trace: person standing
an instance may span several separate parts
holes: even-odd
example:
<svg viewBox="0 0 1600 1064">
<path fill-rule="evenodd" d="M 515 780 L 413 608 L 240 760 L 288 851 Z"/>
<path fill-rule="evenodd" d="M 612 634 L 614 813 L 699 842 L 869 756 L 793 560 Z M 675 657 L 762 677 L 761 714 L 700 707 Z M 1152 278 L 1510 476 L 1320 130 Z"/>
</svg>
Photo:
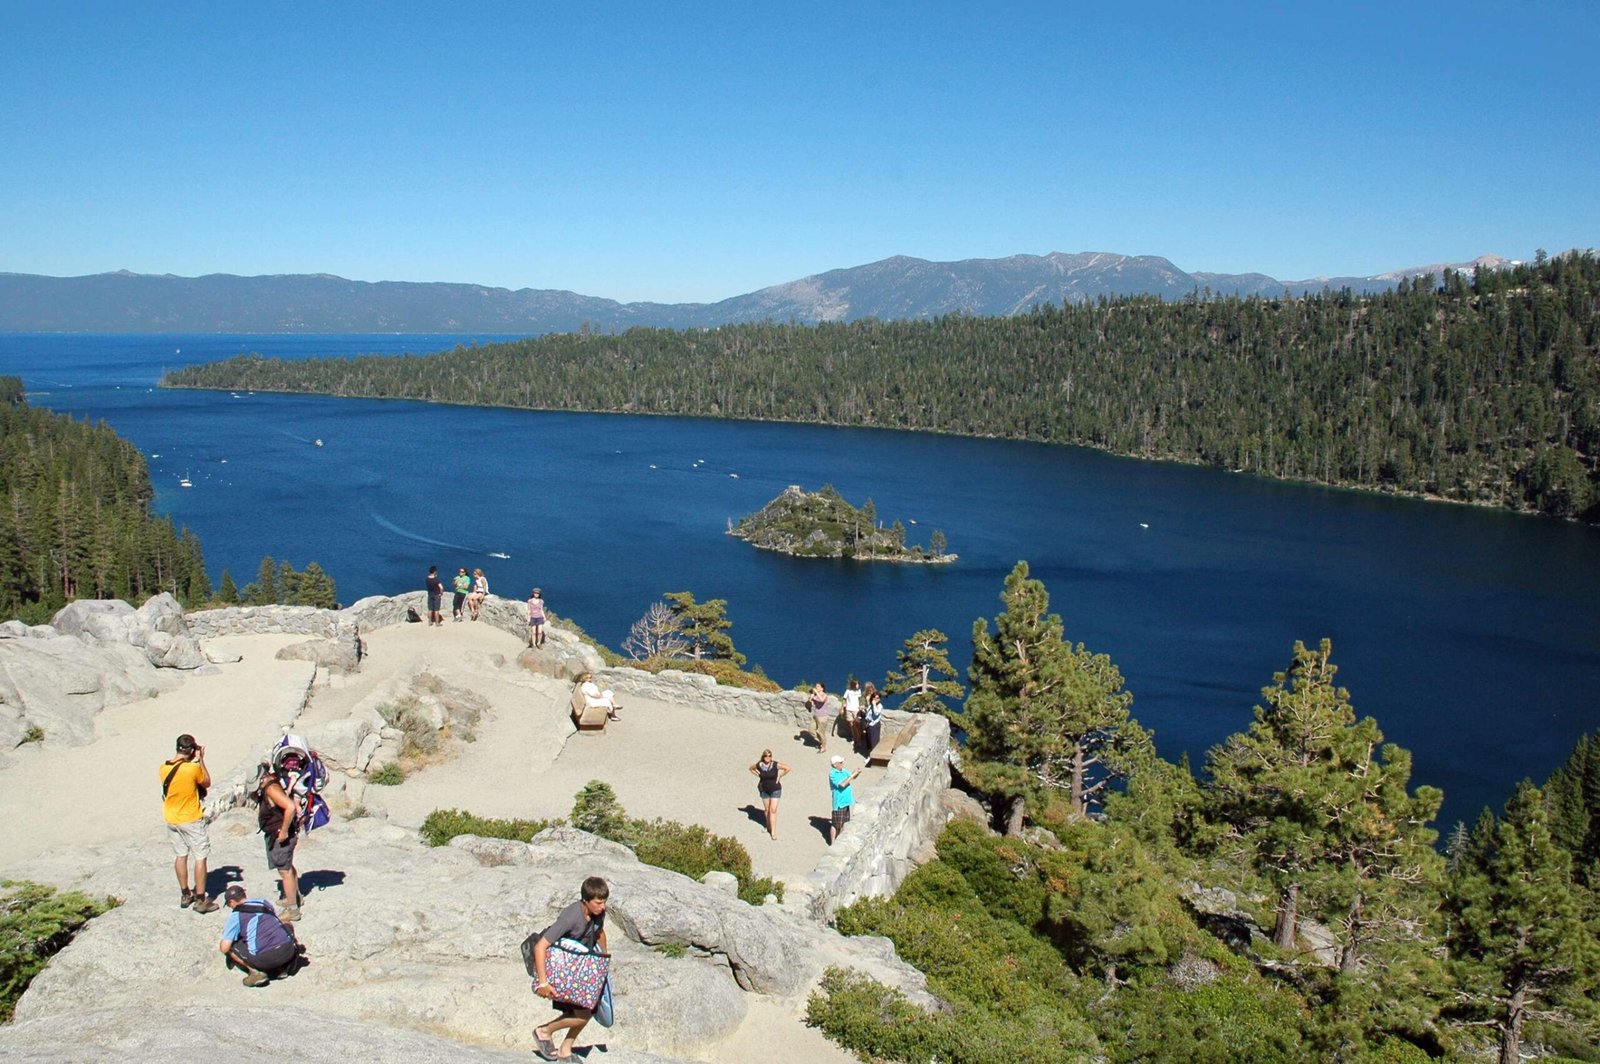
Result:
<svg viewBox="0 0 1600 1064">
<path fill-rule="evenodd" d="M 280 877 L 283 906 L 279 918 L 286 922 L 300 919 L 300 896 L 297 870 L 294 865 L 294 856 L 298 838 L 299 806 L 290 796 L 280 773 L 297 774 L 306 766 L 299 752 L 288 752 L 281 757 L 281 769 L 273 769 L 263 783 L 258 811 L 258 826 L 264 835 L 268 867 Z"/>
<path fill-rule="evenodd" d="M 831 760 L 832 767 L 829 774 L 829 781 L 832 798 L 832 812 L 829 837 L 829 846 L 833 845 L 843 828 L 850 820 L 853 798 L 852 784 L 861 772 L 860 768 L 851 773 L 844 769 L 844 758 L 836 754 Z"/>
<path fill-rule="evenodd" d="M 528 612 L 529 644 L 530 648 L 542 647 L 545 641 L 544 628 L 546 621 L 546 611 L 541 589 L 534 587 L 527 603 Z"/>
<path fill-rule="evenodd" d="M 464 621 L 463 606 L 472 588 L 472 579 L 468 575 L 465 567 L 460 567 L 457 574 L 453 579 L 453 621 L 458 622 Z"/>
<path fill-rule="evenodd" d="M 866 735 L 866 756 L 870 757 L 881 739 L 883 717 L 882 694 L 869 683 L 863 717 Z"/>
<path fill-rule="evenodd" d="M 429 626 L 442 626 L 442 604 L 445 587 L 438 574 L 437 566 L 430 566 L 425 583 Z"/>
<path fill-rule="evenodd" d="M 246 889 L 239 882 L 228 885 L 224 894 L 225 902 L 230 910 L 218 949 L 235 965 L 245 970 L 244 985 L 250 987 L 265 986 L 273 977 L 287 972 L 294 966 L 299 950 L 293 928 L 280 920 L 276 909 L 267 899 L 248 899 Z"/>
<path fill-rule="evenodd" d="M 851 677 L 842 696 L 843 705 L 842 712 L 851 733 L 853 748 L 859 749 L 863 737 L 861 714 L 862 691 L 858 679 Z"/>
<path fill-rule="evenodd" d="M 564 908 L 553 923 L 543 930 L 534 947 L 535 994 L 550 1001 L 561 1014 L 561 1018 L 534 1028 L 539 1054 L 545 1060 L 570 1060 L 576 1039 L 593 1014 L 592 1010 L 556 1000 L 548 976 L 547 962 L 550 948 L 565 938 L 574 939 L 591 951 L 608 952 L 604 923 L 609 897 L 609 886 L 604 878 L 593 876 L 583 880 L 580 891 L 580 900 Z M 562 1030 L 568 1033 L 564 1044 L 558 1048 L 555 1039 Z"/>
<path fill-rule="evenodd" d="M 180 889 L 180 906 L 202 914 L 215 911 L 219 906 L 206 894 L 207 865 L 210 847 L 201 799 L 205 788 L 210 786 L 211 778 L 204 760 L 204 747 L 198 744 L 192 735 L 186 733 L 176 737 L 176 756 L 158 766 L 158 778 L 162 780 L 163 811 L 168 837 L 175 854 L 175 871 Z M 191 890 L 190 868 L 192 858 L 194 886 Z"/>
<path fill-rule="evenodd" d="M 776 841 L 776 830 L 778 802 L 782 795 L 781 778 L 790 772 L 790 766 L 775 760 L 771 750 L 767 749 L 762 752 L 760 759 L 750 766 L 750 772 L 758 777 L 758 793 L 763 803 L 767 829 L 771 838 Z"/>
<path fill-rule="evenodd" d="M 468 603 L 471 619 L 476 622 L 479 618 L 480 610 L 489 593 L 489 587 L 486 577 L 481 568 L 475 568 L 473 572 L 472 589 L 468 597 Z"/>
<path fill-rule="evenodd" d="M 828 711 L 828 698 L 824 684 L 819 681 L 814 684 L 807 701 L 813 720 L 815 737 L 819 754 L 824 753 L 826 749 L 827 735 L 830 718 Z"/>
</svg>

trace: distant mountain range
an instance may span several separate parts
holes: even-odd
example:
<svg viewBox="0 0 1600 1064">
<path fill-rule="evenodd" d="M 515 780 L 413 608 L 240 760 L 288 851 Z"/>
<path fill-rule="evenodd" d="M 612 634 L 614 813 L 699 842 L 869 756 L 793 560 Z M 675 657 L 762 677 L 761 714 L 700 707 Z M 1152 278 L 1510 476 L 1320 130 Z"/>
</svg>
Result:
<svg viewBox="0 0 1600 1064">
<path fill-rule="evenodd" d="M 1511 261 L 1488 254 L 1471 262 L 1422 266 L 1365 277 L 1325 277 L 1286 282 L 1261 274 L 1186 273 L 1165 258 L 1092 252 L 938 262 L 903 256 L 815 275 L 709 304 L 626 303 L 559 290 L 509 289 L 457 283 L 359 282 L 324 274 L 245 277 L 221 274 L 192 278 L 119 272 L 67 278 L 0 272 L 0 331 L 316 333 L 409 332 L 539 334 L 589 329 L 612 331 L 637 326 L 696 328 L 763 320 L 808 322 L 924 318 L 959 312 L 988 316 L 1012 315 L 1042 303 L 1077 302 L 1107 296 L 1144 294 L 1179 300 L 1193 293 L 1281 295 L 1344 289 L 1367 293 L 1389 291 L 1402 279 L 1452 268 L 1501 267 Z"/>
</svg>

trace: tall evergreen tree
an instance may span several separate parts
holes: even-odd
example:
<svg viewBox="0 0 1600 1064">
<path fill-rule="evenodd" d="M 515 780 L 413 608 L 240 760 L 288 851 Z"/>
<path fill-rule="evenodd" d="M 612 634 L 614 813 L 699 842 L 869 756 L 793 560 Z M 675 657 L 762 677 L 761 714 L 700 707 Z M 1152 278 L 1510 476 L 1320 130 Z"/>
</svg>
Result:
<svg viewBox="0 0 1600 1064">
<path fill-rule="evenodd" d="M 987 792 L 1011 799 L 1008 832 L 1020 832 L 1028 799 L 1064 798 L 1072 815 L 1082 815 L 1098 802 L 1112 781 L 1126 774 L 1150 748 L 1150 737 L 1128 713 L 1133 697 L 1123 691 L 1123 677 L 1107 656 L 1064 641 L 1061 617 L 1048 613 L 1049 598 L 1043 583 L 1030 578 L 1027 562 L 1019 562 L 1007 578 L 1001 600 L 1005 609 L 995 618 L 993 631 L 982 617 L 974 623 L 970 691 L 963 718 L 968 740 L 963 768 Z"/>
<path fill-rule="evenodd" d="M 279 593 L 277 587 L 277 562 L 268 554 L 262 559 L 255 582 L 247 587 L 245 597 L 249 605 L 270 605 L 279 602 Z"/>
<path fill-rule="evenodd" d="M 1209 754 L 1207 797 L 1211 816 L 1276 891 L 1274 942 L 1283 949 L 1293 948 L 1304 894 L 1309 910 L 1339 927 L 1342 971 L 1354 970 L 1365 941 L 1391 922 L 1406 923 L 1409 888 L 1424 889 L 1435 875 L 1434 834 L 1427 826 L 1442 803 L 1442 792 L 1427 786 L 1409 794 L 1410 753 L 1392 744 L 1381 746 L 1382 735 L 1372 717 L 1357 720 L 1346 689 L 1335 685 L 1330 642 L 1325 639 L 1315 652 L 1297 641 L 1289 669 L 1275 675 L 1247 733 L 1233 736 Z"/>
<path fill-rule="evenodd" d="M 333 580 L 314 559 L 306 567 L 299 575 L 295 596 L 295 604 L 335 610 L 338 606 L 336 586 Z"/>
<path fill-rule="evenodd" d="M 923 629 L 908 638 L 898 656 L 898 669 L 888 673 L 883 689 L 885 694 L 908 694 L 899 708 L 910 711 L 952 715 L 945 699 L 960 699 L 966 691 L 956 679 L 958 674 L 950 662 L 945 646 L 949 636 L 936 629 Z"/>
<path fill-rule="evenodd" d="M 222 574 L 217 597 L 224 603 L 233 604 L 237 603 L 239 599 L 239 591 L 229 571 L 225 568 Z"/>
<path fill-rule="evenodd" d="M 1450 955 L 1467 1014 L 1495 1027 L 1500 1039 L 1499 1064 L 1520 1064 L 1525 1024 L 1534 1017 L 1585 1024 L 1591 1045 L 1600 1034 L 1594 1023 L 1593 1000 L 1600 987 L 1600 946 L 1595 937 L 1595 897 L 1571 879 L 1571 857 L 1553 838 L 1543 794 L 1526 780 L 1517 790 L 1495 828 L 1490 851 L 1451 880 L 1448 902 Z"/>
</svg>

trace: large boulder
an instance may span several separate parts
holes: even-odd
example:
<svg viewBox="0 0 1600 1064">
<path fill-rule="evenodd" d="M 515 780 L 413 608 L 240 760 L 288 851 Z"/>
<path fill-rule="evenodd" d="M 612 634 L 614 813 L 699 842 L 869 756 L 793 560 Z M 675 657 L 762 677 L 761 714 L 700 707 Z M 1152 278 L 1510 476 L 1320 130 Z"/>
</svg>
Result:
<svg viewBox="0 0 1600 1064">
<path fill-rule="evenodd" d="M 598 672 L 605 667 L 604 661 L 594 648 L 576 639 L 559 640 L 553 638 L 547 640 L 543 647 L 526 649 L 519 654 L 516 660 L 516 664 L 532 673 L 567 681 L 575 681 L 585 673 Z"/>
<path fill-rule="evenodd" d="M 0 640 L 0 748 L 14 747 L 31 728 L 39 728 L 48 743 L 78 745 L 94 740 L 94 716 L 107 707 L 150 696 L 175 686 L 179 681 L 152 666 L 143 652 L 124 642 L 97 644 L 79 638 L 56 637 Z"/>
<path fill-rule="evenodd" d="M 156 667 L 191 670 L 207 663 L 198 641 L 188 630 L 182 608 L 170 594 L 163 593 L 153 597 L 137 610 L 119 600 L 79 600 L 65 606 L 52 620 L 52 626 L 62 633 L 76 636 L 101 646 L 130 645 L 141 649 L 147 661 Z"/>
</svg>

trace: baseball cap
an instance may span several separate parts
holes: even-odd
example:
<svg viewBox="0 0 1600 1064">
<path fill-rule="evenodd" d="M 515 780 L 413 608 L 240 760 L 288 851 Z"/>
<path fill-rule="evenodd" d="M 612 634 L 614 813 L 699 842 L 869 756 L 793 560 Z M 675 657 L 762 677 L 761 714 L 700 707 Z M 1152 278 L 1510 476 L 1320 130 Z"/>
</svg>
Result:
<svg viewBox="0 0 1600 1064">
<path fill-rule="evenodd" d="M 841 755 L 836 755 L 831 758 L 831 762 L 836 765 L 840 765 L 844 764 L 844 759 Z"/>
<path fill-rule="evenodd" d="M 178 736 L 176 742 L 176 751 L 183 753 L 188 753 L 194 751 L 198 745 L 194 737 L 191 734 L 185 733 Z"/>
</svg>

